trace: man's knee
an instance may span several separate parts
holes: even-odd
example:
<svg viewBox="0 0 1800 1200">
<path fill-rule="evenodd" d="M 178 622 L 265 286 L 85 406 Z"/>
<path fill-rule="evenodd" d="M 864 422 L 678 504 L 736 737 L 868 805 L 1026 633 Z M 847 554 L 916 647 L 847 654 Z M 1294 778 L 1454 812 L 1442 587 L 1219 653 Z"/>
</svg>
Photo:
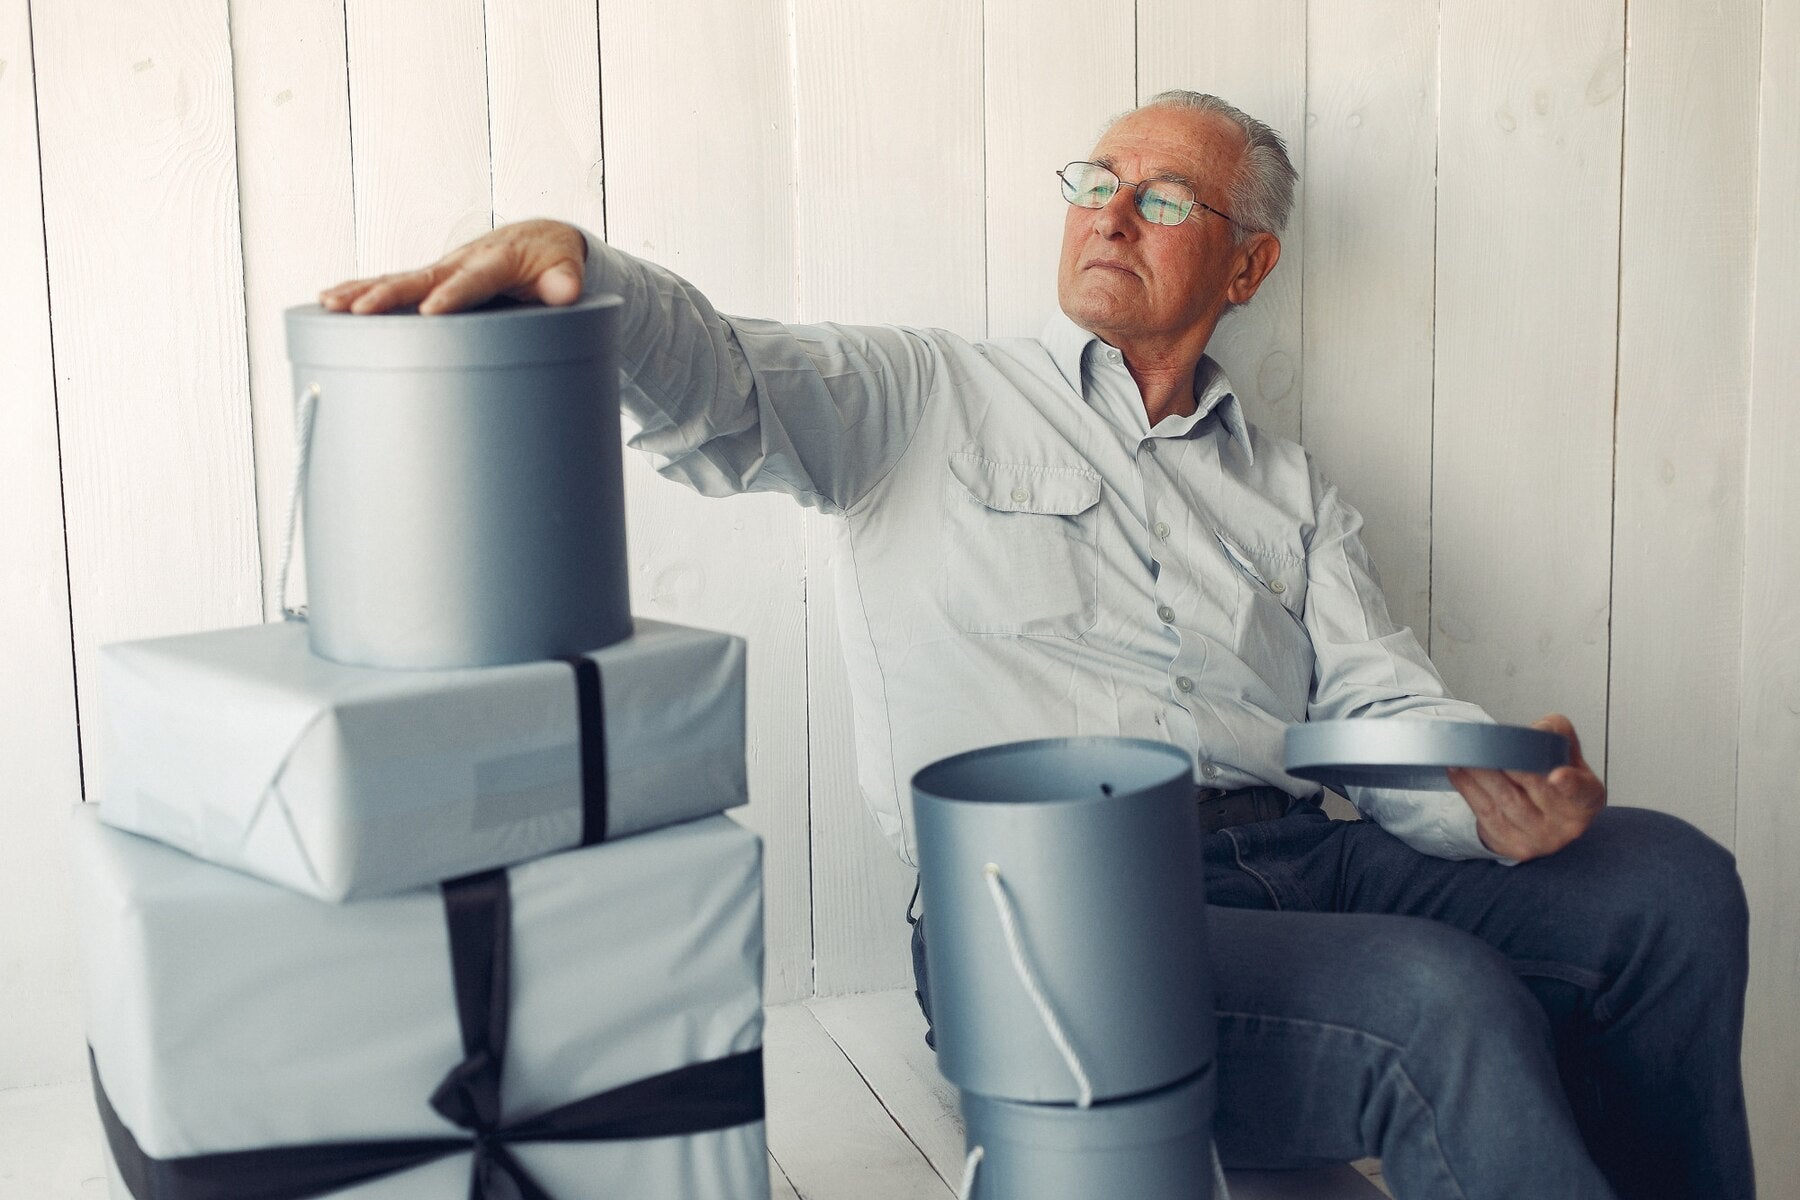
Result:
<svg viewBox="0 0 1800 1200">
<path fill-rule="evenodd" d="M 1375 980 L 1411 1032 L 1404 1043 L 1410 1050 L 1432 1052 L 1427 1048 L 1448 1041 L 1483 1040 L 1512 1045 L 1521 1040 L 1549 1044 L 1549 1030 L 1540 1006 L 1504 956 L 1480 939 L 1434 920 L 1401 917 L 1390 919 L 1389 933 L 1373 956 L 1369 978 Z"/>
<path fill-rule="evenodd" d="M 1598 886 L 1624 920 L 1651 922 L 1656 936 L 1684 954 L 1702 957 L 1726 969 L 1746 961 L 1749 908 L 1732 853 L 1683 819 L 1649 809 L 1616 807 L 1605 809 L 1578 845 L 1588 842 L 1581 860 L 1591 860 Z"/>
</svg>

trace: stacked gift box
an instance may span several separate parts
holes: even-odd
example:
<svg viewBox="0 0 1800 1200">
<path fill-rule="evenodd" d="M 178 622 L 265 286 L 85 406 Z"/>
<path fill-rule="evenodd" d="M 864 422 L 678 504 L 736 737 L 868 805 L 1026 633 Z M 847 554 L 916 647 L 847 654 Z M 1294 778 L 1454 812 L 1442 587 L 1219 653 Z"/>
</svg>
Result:
<svg viewBox="0 0 1800 1200">
<path fill-rule="evenodd" d="M 574 309 L 374 319 L 291 313 L 290 348 L 318 441 L 305 502 L 309 576 L 314 619 L 113 645 L 101 652 L 107 776 L 101 804 L 78 820 L 77 847 L 94 1090 L 110 1149 L 114 1200 L 427 1200 L 567 1200 L 596 1194 L 727 1200 L 768 1194 L 761 1070 L 761 842 L 721 812 L 745 802 L 744 643 L 725 635 L 629 617 L 625 603 L 609 304 L 585 302 Z M 393 392 L 437 421 L 491 393 L 511 406 L 467 434 L 472 447 L 512 465 L 493 482 L 470 481 L 465 462 L 435 479 L 418 463 L 375 483 L 318 460 Z M 608 509 L 591 523 L 608 546 L 575 546 L 605 580 L 546 599 L 531 557 L 567 563 L 571 540 L 591 536 L 570 514 L 588 503 L 532 458 L 534 445 L 580 473 L 568 443 L 598 445 Z M 475 489 L 496 536 L 474 554 L 456 551 L 462 528 L 376 511 L 355 530 L 318 519 L 345 491 L 411 490 L 416 512 L 445 512 L 447 488 Z M 345 352 L 299 350 L 296 325 L 363 321 Z M 381 561 L 416 551 L 438 574 L 368 586 Z M 454 430 L 420 437 L 454 462 Z M 606 645 L 568 644 L 593 628 L 612 629 Z M 568 403 L 521 404 L 549 389 Z M 508 446 L 509 422 L 533 426 Z"/>
</svg>

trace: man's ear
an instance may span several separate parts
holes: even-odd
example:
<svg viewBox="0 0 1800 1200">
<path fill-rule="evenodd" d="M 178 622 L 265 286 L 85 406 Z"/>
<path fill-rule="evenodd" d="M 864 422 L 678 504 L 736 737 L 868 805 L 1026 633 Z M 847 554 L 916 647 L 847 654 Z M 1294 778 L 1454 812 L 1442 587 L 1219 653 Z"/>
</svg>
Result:
<svg viewBox="0 0 1800 1200">
<path fill-rule="evenodd" d="M 1239 248 L 1239 269 L 1229 284 L 1226 294 L 1228 301 L 1236 306 L 1248 303 L 1258 291 L 1263 281 L 1274 268 L 1280 257 L 1280 242 L 1274 234 L 1259 232 L 1251 235 Z"/>
</svg>

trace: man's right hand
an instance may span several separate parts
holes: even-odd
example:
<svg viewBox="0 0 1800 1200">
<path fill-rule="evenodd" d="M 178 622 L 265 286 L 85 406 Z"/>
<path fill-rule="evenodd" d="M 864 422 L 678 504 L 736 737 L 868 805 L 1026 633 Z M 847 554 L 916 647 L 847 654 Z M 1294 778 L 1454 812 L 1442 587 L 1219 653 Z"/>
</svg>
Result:
<svg viewBox="0 0 1800 1200">
<path fill-rule="evenodd" d="M 500 295 L 557 306 L 574 303 L 581 295 L 587 242 L 579 230 L 565 223 L 539 219 L 502 226 L 457 249 L 427 268 L 344 282 L 323 291 L 318 300 L 327 310 L 369 315 L 416 303 L 419 313 L 429 315 L 460 311 Z"/>
</svg>

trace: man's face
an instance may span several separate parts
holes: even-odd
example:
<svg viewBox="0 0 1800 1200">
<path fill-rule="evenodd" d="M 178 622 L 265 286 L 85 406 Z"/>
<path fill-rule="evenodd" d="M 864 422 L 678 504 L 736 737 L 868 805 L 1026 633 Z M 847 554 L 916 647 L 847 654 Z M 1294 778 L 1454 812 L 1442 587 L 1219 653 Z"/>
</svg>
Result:
<svg viewBox="0 0 1800 1200">
<path fill-rule="evenodd" d="M 1073 321 L 1110 342 L 1175 338 L 1214 321 L 1226 305 L 1242 256 L 1233 243 L 1234 227 L 1225 219 L 1196 206 L 1188 220 L 1174 227 L 1148 223 L 1134 208 L 1134 190 L 1122 187 L 1102 210 L 1068 206 L 1058 276 L 1059 303 Z M 1104 135 L 1088 158 L 1130 182 L 1172 178 L 1188 184 L 1199 201 L 1229 213 L 1228 189 L 1244 149 L 1244 137 L 1234 124 L 1215 114 L 1158 106 L 1127 115 Z"/>
</svg>

